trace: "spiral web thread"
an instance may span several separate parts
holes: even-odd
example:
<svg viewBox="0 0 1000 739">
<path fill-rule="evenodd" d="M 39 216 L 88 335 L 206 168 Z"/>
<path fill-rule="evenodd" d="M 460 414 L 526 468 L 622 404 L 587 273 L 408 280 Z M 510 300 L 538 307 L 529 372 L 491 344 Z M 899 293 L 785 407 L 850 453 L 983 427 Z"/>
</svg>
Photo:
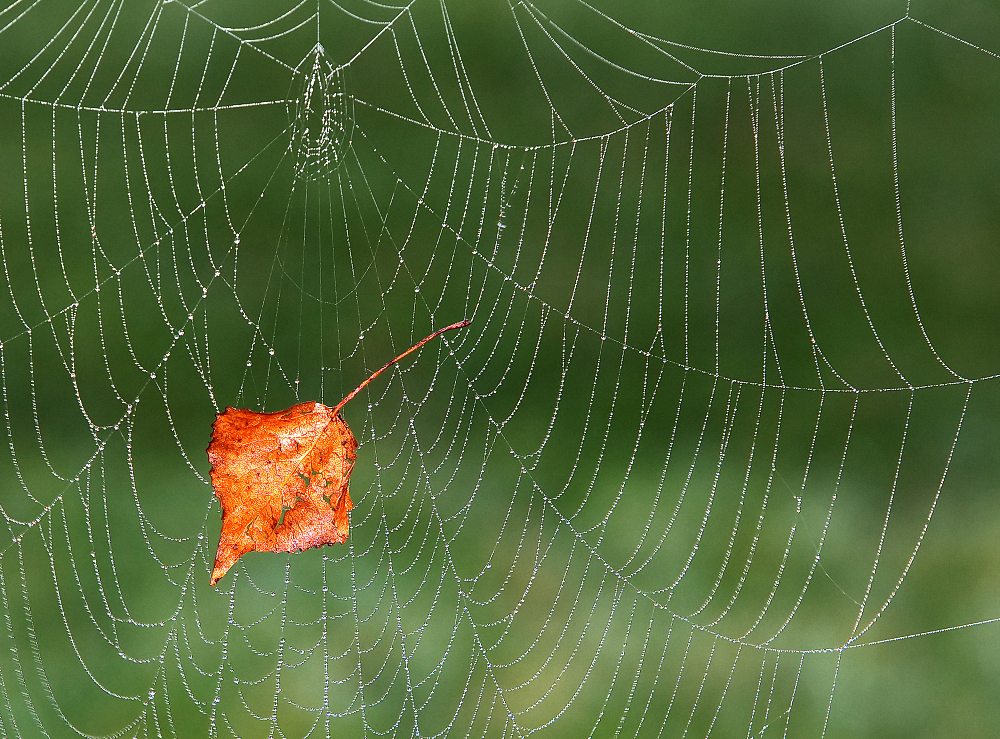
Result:
<svg viewBox="0 0 1000 739">
<path fill-rule="evenodd" d="M 995 368 L 941 347 L 942 320 L 923 304 L 907 247 L 915 239 L 904 165 L 915 158 L 900 128 L 925 114 L 897 94 L 926 48 L 940 44 L 966 61 L 970 75 L 998 64 L 997 54 L 909 12 L 816 54 L 760 56 L 686 46 L 581 2 L 500 3 L 482 18 L 444 2 L 251 3 L 18 0 L 0 12 L 0 242 L 8 297 L 0 301 L 0 368 L 4 411 L 0 543 L 0 732 L 7 736 L 741 736 L 825 736 L 836 716 L 839 668 L 848 652 L 931 633 L 881 628 L 931 529 L 966 418 L 995 383 Z M 356 502 L 348 544 L 295 555 L 247 555 L 215 589 L 207 585 L 220 525 L 204 451 L 213 417 L 227 405 L 272 411 L 309 399 L 332 404 L 388 359 L 440 326 L 468 318 L 470 327 L 442 336 L 367 387 L 343 412 L 361 444 L 351 493 Z M 857 88 L 869 91 L 868 128 L 850 102 Z M 989 619 L 943 624 L 940 629 L 982 627 Z"/>
</svg>

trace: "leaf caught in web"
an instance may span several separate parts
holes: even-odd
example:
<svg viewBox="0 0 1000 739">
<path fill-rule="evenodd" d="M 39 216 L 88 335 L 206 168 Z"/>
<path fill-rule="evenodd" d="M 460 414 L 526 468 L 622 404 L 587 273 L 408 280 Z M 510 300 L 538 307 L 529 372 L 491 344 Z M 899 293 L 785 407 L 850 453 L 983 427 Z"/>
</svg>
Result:
<svg viewBox="0 0 1000 739">
<path fill-rule="evenodd" d="M 348 512 L 353 508 L 347 485 L 359 445 L 340 413 L 341 408 L 380 373 L 416 349 L 446 331 L 467 326 L 469 321 L 461 321 L 436 331 L 383 366 L 332 408 L 317 402 L 304 402 L 280 412 L 264 413 L 229 407 L 216 418 L 208 451 L 212 483 L 221 504 L 223 524 L 210 584 L 214 586 L 241 556 L 249 552 L 293 552 L 346 541 L 349 530 Z"/>
<path fill-rule="evenodd" d="M 250 551 L 271 552 L 292 552 L 345 541 L 348 534 L 348 513 L 353 506 L 348 490 L 348 481 L 356 456 L 357 442 L 342 417 L 321 403 L 304 402 L 278 413 L 261 413 L 228 407 L 214 422 L 212 441 L 208 449 L 212 481 L 222 506 L 223 526 L 210 584 L 214 585 L 242 555 Z"/>
</svg>

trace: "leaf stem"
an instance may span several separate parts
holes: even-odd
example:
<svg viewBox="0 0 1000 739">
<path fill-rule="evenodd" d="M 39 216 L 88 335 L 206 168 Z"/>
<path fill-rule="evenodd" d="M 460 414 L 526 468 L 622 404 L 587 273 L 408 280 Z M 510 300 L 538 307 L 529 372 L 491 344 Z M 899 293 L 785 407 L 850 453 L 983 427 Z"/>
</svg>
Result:
<svg viewBox="0 0 1000 739">
<path fill-rule="evenodd" d="M 394 364 L 412 352 L 416 350 L 433 339 L 447 331 L 466 327 L 470 324 L 470 320 L 463 320 L 439 329 L 387 363 L 364 381 L 341 401 L 333 410 L 333 415 L 336 416 L 342 408 L 362 390 L 366 386 L 380 374 Z"/>
</svg>

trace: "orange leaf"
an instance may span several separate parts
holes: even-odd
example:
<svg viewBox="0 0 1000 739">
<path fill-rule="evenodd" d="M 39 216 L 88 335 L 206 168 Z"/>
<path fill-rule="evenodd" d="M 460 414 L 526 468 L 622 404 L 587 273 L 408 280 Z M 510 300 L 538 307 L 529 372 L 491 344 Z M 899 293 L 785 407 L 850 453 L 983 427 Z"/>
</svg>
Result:
<svg viewBox="0 0 1000 739">
<path fill-rule="evenodd" d="M 208 448 L 212 483 L 221 504 L 223 525 L 210 585 L 214 585 L 244 553 L 251 552 L 292 552 L 345 541 L 349 530 L 348 512 L 353 508 L 347 486 L 359 446 L 340 413 L 341 408 L 372 380 L 397 361 L 445 331 L 469 325 L 463 320 L 434 332 L 370 376 L 333 409 L 317 402 L 304 402 L 271 414 L 227 407 L 214 421 L 212 440 Z"/>
</svg>

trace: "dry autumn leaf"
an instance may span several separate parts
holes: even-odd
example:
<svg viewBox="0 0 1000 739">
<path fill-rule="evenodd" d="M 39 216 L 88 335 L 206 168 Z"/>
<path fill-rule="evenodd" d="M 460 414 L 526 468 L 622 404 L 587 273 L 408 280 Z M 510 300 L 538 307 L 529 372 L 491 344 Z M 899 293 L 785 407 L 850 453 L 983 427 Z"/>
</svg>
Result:
<svg viewBox="0 0 1000 739">
<path fill-rule="evenodd" d="M 332 409 L 318 402 L 299 403 L 284 411 L 263 413 L 229 407 L 216 418 L 208 451 L 212 483 L 221 505 L 223 526 L 210 583 L 213 587 L 242 555 L 248 552 L 293 552 L 347 540 L 349 524 L 348 512 L 354 507 L 348 492 L 348 482 L 356 456 L 357 442 L 340 413 L 344 405 L 387 368 L 442 333 L 469 325 L 469 321 L 461 321 L 436 331 L 379 369 Z"/>
</svg>

